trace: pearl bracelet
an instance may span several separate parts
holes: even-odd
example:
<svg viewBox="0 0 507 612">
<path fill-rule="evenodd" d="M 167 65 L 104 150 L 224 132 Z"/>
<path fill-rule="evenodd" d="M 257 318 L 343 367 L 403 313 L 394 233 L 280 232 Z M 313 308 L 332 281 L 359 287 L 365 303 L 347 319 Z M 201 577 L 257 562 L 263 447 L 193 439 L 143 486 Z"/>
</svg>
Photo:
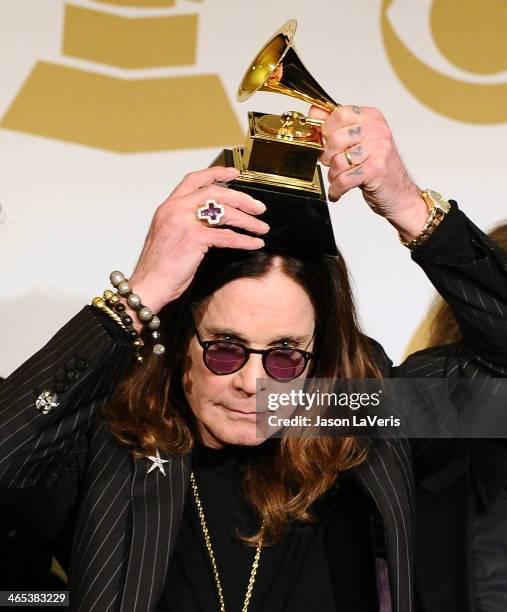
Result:
<svg viewBox="0 0 507 612">
<path fill-rule="evenodd" d="M 116 303 L 116 309 L 113 305 L 113 307 L 117 313 L 119 305 L 122 312 L 121 306 L 125 307 L 120 301 L 120 296 L 126 299 L 128 306 L 135 311 L 138 319 L 142 324 L 147 326 L 155 343 L 153 347 L 153 353 L 160 356 L 165 354 L 165 346 L 159 342 L 160 336 L 160 320 L 148 307 L 143 305 L 141 299 L 137 294 L 133 293 L 128 281 L 122 273 L 118 271 L 113 271 L 110 275 L 110 279 L 111 283 L 118 293 L 111 296 L 110 300 Z M 118 298 L 115 301 L 114 297 Z"/>
</svg>

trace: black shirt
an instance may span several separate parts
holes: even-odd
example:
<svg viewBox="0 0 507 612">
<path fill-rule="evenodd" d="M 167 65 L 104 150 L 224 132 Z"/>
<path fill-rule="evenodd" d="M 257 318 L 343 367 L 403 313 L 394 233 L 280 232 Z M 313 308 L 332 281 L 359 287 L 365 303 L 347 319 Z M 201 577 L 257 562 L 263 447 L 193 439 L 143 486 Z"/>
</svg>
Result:
<svg viewBox="0 0 507 612">
<path fill-rule="evenodd" d="M 312 609 L 321 612 L 376 612 L 378 608 L 367 498 L 351 481 L 343 477 L 337 486 L 311 508 L 321 518 L 317 524 L 293 522 L 286 533 L 272 546 L 263 548 L 249 606 L 250 612 L 307 612 Z M 218 569 L 227 612 L 238 612 L 242 609 L 256 548 L 244 544 L 235 537 L 236 527 L 246 536 L 258 531 L 259 521 L 240 495 L 240 467 L 251 453 L 259 452 L 257 448 L 232 446 L 221 449 L 210 449 L 198 443 L 192 455 L 193 466 Z M 216 587 L 191 487 L 189 487 L 181 527 L 168 570 L 166 581 L 158 612 L 208 612 L 219 609 Z M 269 440 L 263 444 L 279 443 L 279 440 Z"/>
</svg>

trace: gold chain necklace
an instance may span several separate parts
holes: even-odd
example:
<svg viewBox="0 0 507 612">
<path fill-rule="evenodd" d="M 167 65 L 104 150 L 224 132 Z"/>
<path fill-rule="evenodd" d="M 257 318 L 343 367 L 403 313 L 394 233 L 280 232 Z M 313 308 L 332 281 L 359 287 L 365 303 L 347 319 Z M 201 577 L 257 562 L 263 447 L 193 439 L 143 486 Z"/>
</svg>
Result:
<svg viewBox="0 0 507 612">
<path fill-rule="evenodd" d="M 217 566 L 211 542 L 211 540 L 207 526 L 194 472 L 190 472 L 191 484 L 195 501 L 197 508 L 201 526 L 204 536 L 206 546 L 209 554 L 214 576 L 220 605 L 220 612 L 226 612 L 222 589 Z M 250 601 L 255 580 L 260 558 L 263 540 L 261 535 L 255 554 L 251 572 L 243 605 L 242 612 L 247 612 L 248 606 Z M 261 527 L 263 530 L 264 521 Z"/>
</svg>

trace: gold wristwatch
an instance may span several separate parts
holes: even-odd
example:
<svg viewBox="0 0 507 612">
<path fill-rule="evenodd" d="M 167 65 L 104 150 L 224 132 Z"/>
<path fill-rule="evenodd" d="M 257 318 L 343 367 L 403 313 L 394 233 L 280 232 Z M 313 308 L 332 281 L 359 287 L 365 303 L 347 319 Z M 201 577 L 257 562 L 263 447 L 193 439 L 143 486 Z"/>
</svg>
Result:
<svg viewBox="0 0 507 612">
<path fill-rule="evenodd" d="M 449 211 L 451 207 L 450 203 L 437 192 L 432 190 L 421 191 L 421 195 L 428 207 L 429 217 L 421 232 L 410 241 L 406 241 L 400 237 L 400 242 L 411 250 L 413 250 L 423 244 L 431 235 Z"/>
</svg>

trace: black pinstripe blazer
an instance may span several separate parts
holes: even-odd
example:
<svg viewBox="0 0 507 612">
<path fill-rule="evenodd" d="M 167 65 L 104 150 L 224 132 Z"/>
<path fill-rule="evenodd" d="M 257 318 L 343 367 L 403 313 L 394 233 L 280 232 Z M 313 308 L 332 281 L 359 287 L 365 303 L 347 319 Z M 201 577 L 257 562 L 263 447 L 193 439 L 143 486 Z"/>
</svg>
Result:
<svg viewBox="0 0 507 612">
<path fill-rule="evenodd" d="M 166 571 L 179 529 L 189 479 L 190 457 L 167 457 L 165 478 L 157 469 L 148 474 L 146 459 L 134 460 L 128 450 L 114 440 L 99 411 L 132 358 L 131 348 L 123 333 L 87 306 L 55 335 L 51 341 L 10 376 L 0 387 L 0 477 L 2 514 L 18 525 L 26 525 L 48 542 L 67 531 L 73 534 L 69 565 L 71 609 L 86 612 L 147 612 L 155 609 L 163 587 Z M 464 334 L 464 343 L 417 353 L 396 369 L 383 359 L 388 377 L 448 377 L 505 376 L 507 372 L 507 262 L 504 254 L 454 206 L 431 239 L 412 256 L 454 310 Z M 381 517 L 393 608 L 397 612 L 415 611 L 413 548 L 414 544 L 414 481 L 441 467 L 457 451 L 449 441 L 411 443 L 401 440 L 374 442 L 368 460 L 352 472 L 355 479 L 375 503 Z M 44 415 L 35 408 L 35 399 L 42 389 L 53 388 L 56 379 L 64 377 L 69 368 L 79 373 L 60 394 L 60 405 Z M 424 596 L 418 599 L 424 609 Z"/>
</svg>

